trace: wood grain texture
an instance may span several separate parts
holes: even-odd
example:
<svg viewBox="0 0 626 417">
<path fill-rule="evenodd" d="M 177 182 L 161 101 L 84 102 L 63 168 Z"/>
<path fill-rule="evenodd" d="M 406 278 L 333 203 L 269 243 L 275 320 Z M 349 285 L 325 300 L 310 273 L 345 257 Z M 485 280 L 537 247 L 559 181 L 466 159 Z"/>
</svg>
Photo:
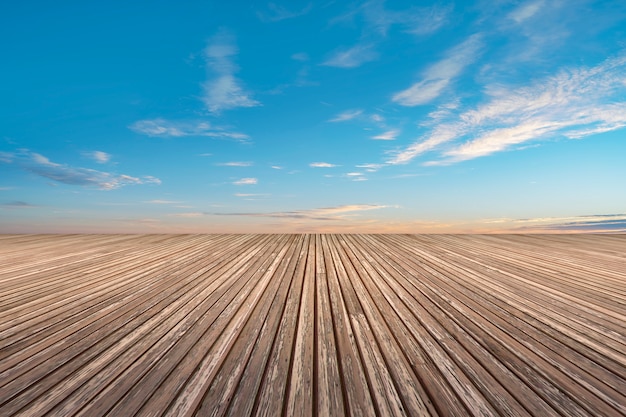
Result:
<svg viewBox="0 0 626 417">
<path fill-rule="evenodd" d="M 215 235 L 0 235 L 0 416 L 248 416 L 626 416 L 626 235 Z"/>
</svg>

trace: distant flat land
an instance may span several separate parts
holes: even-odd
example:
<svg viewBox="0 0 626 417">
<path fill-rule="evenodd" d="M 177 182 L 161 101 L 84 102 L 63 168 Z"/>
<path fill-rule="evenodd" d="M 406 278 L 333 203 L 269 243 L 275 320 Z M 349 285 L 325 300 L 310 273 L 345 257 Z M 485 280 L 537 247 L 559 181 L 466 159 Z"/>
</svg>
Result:
<svg viewBox="0 0 626 417">
<path fill-rule="evenodd" d="M 361 415 L 522 416 L 617 416 L 626 414 L 626 235 L 0 235 L 0 415 L 171 416 L 203 415 L 324 416 Z"/>
</svg>

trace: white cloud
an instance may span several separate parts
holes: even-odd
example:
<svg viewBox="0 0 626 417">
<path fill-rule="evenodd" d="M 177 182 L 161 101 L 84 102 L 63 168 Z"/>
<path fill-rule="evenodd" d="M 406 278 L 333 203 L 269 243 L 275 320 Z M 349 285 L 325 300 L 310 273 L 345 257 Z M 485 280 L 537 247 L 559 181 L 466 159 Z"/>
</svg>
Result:
<svg viewBox="0 0 626 417">
<path fill-rule="evenodd" d="M 238 167 L 248 167 L 252 165 L 252 163 L 250 162 L 246 162 L 235 161 L 231 162 L 219 163 L 217 165 L 221 166 Z"/>
<path fill-rule="evenodd" d="M 435 149 L 446 143 L 453 142 L 442 153 L 443 158 L 426 163 L 430 165 L 454 163 L 510 149 L 514 146 L 530 141 L 559 136 L 577 139 L 594 134 L 610 131 L 626 127 L 626 107 L 624 77 L 626 70 L 626 56 L 607 60 L 592 68 L 569 69 L 524 87 L 506 88 L 500 85 L 487 88 L 488 100 L 472 109 L 460 112 L 455 116 L 452 112 L 447 122 L 443 120 L 437 124 L 423 137 L 395 155 L 388 163 L 395 164 L 405 163 L 424 153 Z"/>
<path fill-rule="evenodd" d="M 449 16 L 452 11 L 452 7 L 443 7 L 435 5 L 427 8 L 414 8 L 417 12 L 406 22 L 409 27 L 408 32 L 417 35 L 422 36 L 434 33 L 446 24 Z"/>
<path fill-rule="evenodd" d="M 252 107 L 261 105 L 261 103 L 251 98 L 250 93 L 244 90 L 240 81 L 233 75 L 238 71 L 238 67 L 234 64 L 233 59 L 239 51 L 235 45 L 233 37 L 224 32 L 220 32 L 210 40 L 204 52 L 208 68 L 214 73 L 214 77 L 203 84 L 204 94 L 202 98 L 208 110 L 213 113 L 218 114 L 224 110 L 232 109 L 240 107 Z"/>
<path fill-rule="evenodd" d="M 242 133 L 229 131 L 222 127 L 214 126 L 210 123 L 206 121 L 171 121 L 160 118 L 135 121 L 129 128 L 137 133 L 153 137 L 173 137 L 200 136 L 233 139 L 243 141 L 250 139 L 248 135 Z M 212 156 L 209 152 L 200 156 Z"/>
<path fill-rule="evenodd" d="M 413 84 L 408 88 L 393 95 L 392 101 L 404 106 L 410 107 L 424 104 L 429 102 L 440 96 L 441 94 L 454 78 L 458 76 L 468 65 L 475 61 L 482 45 L 481 36 L 476 33 L 462 43 L 451 49 L 446 52 L 445 58 L 429 67 L 424 71 L 422 80 Z"/>
<path fill-rule="evenodd" d="M 356 118 L 360 116 L 363 112 L 363 110 L 359 109 L 355 109 L 351 110 L 347 110 L 341 113 L 340 113 L 333 118 L 328 121 L 330 122 L 339 122 L 348 121 Z"/>
<path fill-rule="evenodd" d="M 353 181 L 367 181 L 367 179 L 363 173 L 361 172 L 350 172 L 344 175 Z"/>
<path fill-rule="evenodd" d="M 312 3 L 308 3 L 305 7 L 299 10 L 291 10 L 272 2 L 270 2 L 267 7 L 267 11 L 259 11 L 257 15 L 261 21 L 266 22 L 276 22 L 284 20 L 299 17 L 308 14 L 311 10 L 313 6 Z"/>
<path fill-rule="evenodd" d="M 4 152 L 0 152 L 0 162 L 5 163 L 11 163 L 13 159 L 13 155 L 12 153 Z"/>
<path fill-rule="evenodd" d="M 182 213 L 177 213 L 171 214 L 169 215 L 173 217 L 188 218 L 196 218 L 201 217 L 205 215 L 205 213 L 201 212 L 184 212 Z"/>
<path fill-rule="evenodd" d="M 253 185 L 258 183 L 258 182 L 257 178 L 241 178 L 241 179 L 234 182 L 233 183 L 233 184 L 238 185 Z"/>
<path fill-rule="evenodd" d="M 153 176 L 144 176 L 142 177 L 145 183 L 150 183 L 160 185 L 162 184 L 162 181 L 159 179 Z"/>
<path fill-rule="evenodd" d="M 164 200 L 155 199 L 155 200 L 144 201 L 144 203 L 151 204 L 179 204 L 182 202 L 178 201 Z"/>
<path fill-rule="evenodd" d="M 325 162 L 314 162 L 309 164 L 310 167 L 319 168 L 329 168 L 336 167 L 339 165 L 332 164 Z"/>
<path fill-rule="evenodd" d="M 277 170 L 282 170 L 283 168 L 282 166 L 272 165 L 271 168 Z"/>
<path fill-rule="evenodd" d="M 256 197 L 260 197 L 269 196 L 269 194 L 263 193 L 235 193 L 234 196 L 243 198 Z"/>
<path fill-rule="evenodd" d="M 626 232 L 626 214 L 600 214 L 596 215 L 588 215 L 565 217 L 550 217 L 538 218 L 516 219 L 488 219 L 483 222 L 488 223 L 507 223 L 513 226 L 512 230 L 518 232 L 548 232 L 553 231 L 561 233 L 564 232 L 572 232 L 579 233 L 583 232 L 598 233 L 622 233 Z"/>
<path fill-rule="evenodd" d="M 518 24 L 530 18 L 536 14 L 540 10 L 544 3 L 544 0 L 538 0 L 525 3 L 520 6 L 511 12 L 508 16 L 511 20 L 513 20 Z"/>
<path fill-rule="evenodd" d="M 22 201 L 13 201 L 9 202 L 0 204 L 0 208 L 9 209 L 13 210 L 14 209 L 26 209 L 37 208 L 38 206 Z"/>
<path fill-rule="evenodd" d="M 377 140 L 395 140 L 398 135 L 401 132 L 398 130 L 389 130 L 378 135 L 371 137 L 372 139 Z"/>
<path fill-rule="evenodd" d="M 135 177 L 123 174 L 117 174 L 90 169 L 77 167 L 73 167 L 53 162 L 43 155 L 25 150 L 22 150 L 18 153 L 5 153 L 6 158 L 1 162 L 10 163 L 16 163 L 18 167 L 39 176 L 58 182 L 70 185 L 77 185 L 81 186 L 94 187 L 105 190 L 110 190 L 119 188 L 126 185 L 137 184 L 160 184 L 161 182 L 158 178 L 151 176 Z"/>
<path fill-rule="evenodd" d="M 373 45 L 368 45 L 360 44 L 351 48 L 337 51 L 333 53 L 331 57 L 321 65 L 343 68 L 354 68 L 360 66 L 365 63 L 378 59 L 378 53 L 373 49 Z"/>
<path fill-rule="evenodd" d="M 385 0 L 370 0 L 365 2 L 347 14 L 333 21 L 352 20 L 357 14 L 361 14 L 366 25 L 365 31 L 370 37 L 376 35 L 385 37 L 392 25 L 400 26 L 405 32 L 421 36 L 430 34 L 436 31 L 446 23 L 453 7 L 436 5 L 424 7 L 419 7 L 415 6 L 400 10 L 393 10 L 385 8 Z"/>
<path fill-rule="evenodd" d="M 438 97 L 446 86 L 449 84 L 450 79 L 441 79 L 433 80 L 427 79 L 414 84 L 407 89 L 393 95 L 392 101 L 404 106 L 415 106 L 427 103 Z"/>
<path fill-rule="evenodd" d="M 357 168 L 361 168 L 366 170 L 368 172 L 375 172 L 377 171 L 385 165 L 383 164 L 379 164 L 370 163 L 366 164 L 356 165 Z"/>
<path fill-rule="evenodd" d="M 111 159 L 111 155 L 105 152 L 101 151 L 90 151 L 92 152 L 88 152 L 84 153 L 85 156 L 92 159 L 98 163 L 102 164 L 106 163 Z"/>
<path fill-rule="evenodd" d="M 385 121 L 384 117 L 378 114 L 372 114 L 371 116 L 370 114 L 370 118 L 373 122 L 377 123 L 381 123 Z"/>
<path fill-rule="evenodd" d="M 297 61 L 304 62 L 308 61 L 310 59 L 308 55 L 309 54 L 307 54 L 303 52 L 299 52 L 301 53 L 296 53 L 291 56 L 292 59 Z"/>
<path fill-rule="evenodd" d="M 291 219 L 318 220 L 327 221 L 339 220 L 354 216 L 357 212 L 381 209 L 391 207 L 386 205 L 366 204 L 358 204 L 354 205 L 346 205 L 305 210 L 288 211 L 280 212 L 258 213 L 212 213 L 215 215 L 236 216 L 265 217 Z"/>
</svg>

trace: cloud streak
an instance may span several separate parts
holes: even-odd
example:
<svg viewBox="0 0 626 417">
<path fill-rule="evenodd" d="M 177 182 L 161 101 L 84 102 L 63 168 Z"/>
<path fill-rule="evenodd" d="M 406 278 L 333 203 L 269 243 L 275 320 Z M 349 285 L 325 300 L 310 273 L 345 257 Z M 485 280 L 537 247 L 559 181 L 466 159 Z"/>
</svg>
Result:
<svg viewBox="0 0 626 417">
<path fill-rule="evenodd" d="M 374 49 L 373 45 L 365 44 L 358 44 L 351 48 L 335 51 L 322 65 L 341 68 L 353 68 L 358 67 L 366 63 L 377 59 L 379 55 Z"/>
<path fill-rule="evenodd" d="M 626 214 L 603 214 L 601 215 L 586 215 L 567 217 L 558 217 L 536 218 L 510 220 L 502 219 L 501 222 L 509 222 L 514 225 L 513 230 L 520 232 L 567 232 L 612 233 L 622 233 L 626 232 Z"/>
<path fill-rule="evenodd" d="M 209 122 L 205 121 L 172 121 L 160 118 L 135 121 L 128 128 L 137 133 L 153 137 L 175 137 L 198 136 L 232 139 L 243 141 L 250 139 L 248 135 L 242 133 L 229 131 L 222 127 L 214 126 Z"/>
<path fill-rule="evenodd" d="M 445 53 L 445 58 L 427 68 L 424 72 L 421 81 L 416 82 L 408 88 L 393 95 L 392 101 L 403 106 L 411 107 L 428 103 L 441 95 L 444 90 L 467 66 L 475 61 L 481 49 L 482 45 L 481 35 L 475 34 L 460 44 L 449 50 Z"/>
<path fill-rule="evenodd" d="M 371 139 L 378 140 L 395 140 L 401 131 L 394 129 L 392 129 L 375 136 L 371 137 Z"/>
<path fill-rule="evenodd" d="M 111 155 L 105 152 L 101 151 L 93 151 L 89 152 L 86 152 L 84 155 L 98 163 L 102 164 L 106 163 L 111 159 Z"/>
<path fill-rule="evenodd" d="M 333 164 L 325 162 L 312 162 L 314 163 L 310 163 L 309 166 L 315 168 L 328 168 L 337 167 L 338 165 Z"/>
<path fill-rule="evenodd" d="M 328 121 L 330 122 L 340 122 L 352 120 L 360 116 L 363 112 L 363 110 L 359 109 L 354 109 L 352 110 L 347 110 L 341 113 L 340 113 L 333 118 Z"/>
<path fill-rule="evenodd" d="M 235 44 L 234 39 L 230 34 L 223 31 L 212 37 L 204 51 L 204 55 L 208 68 L 212 74 L 212 78 L 206 81 L 203 85 L 204 94 L 202 99 L 210 113 L 218 114 L 225 110 L 233 109 L 241 107 L 254 107 L 262 104 L 251 97 L 251 94 L 242 87 L 241 82 L 235 75 L 238 71 L 238 67 L 234 64 L 234 57 L 238 54 L 238 50 Z"/>
<path fill-rule="evenodd" d="M 433 33 L 443 26 L 446 22 L 452 9 L 451 7 L 444 7 L 437 5 L 426 7 L 412 7 L 402 10 L 391 10 L 385 8 L 385 2 L 382 0 L 371 0 L 363 4 L 362 10 L 365 21 L 371 29 L 385 37 L 392 25 L 398 25 L 402 27 L 405 32 L 421 36 Z"/>
<path fill-rule="evenodd" d="M 363 204 L 346 205 L 305 210 L 261 213 L 210 213 L 214 215 L 227 216 L 269 217 L 274 218 L 310 220 L 333 221 L 342 220 L 355 215 L 359 212 L 373 210 L 382 209 L 390 207 L 385 205 Z"/>
<path fill-rule="evenodd" d="M 6 203 L 0 204 L 0 207 L 7 209 L 26 209 L 39 207 L 23 201 L 12 201 Z"/>
<path fill-rule="evenodd" d="M 151 204 L 157 204 L 161 205 L 168 204 L 178 204 L 182 203 L 181 201 L 177 201 L 165 200 L 156 199 L 154 200 L 145 201 L 142 203 Z"/>
<path fill-rule="evenodd" d="M 313 6 L 312 3 L 308 3 L 305 7 L 299 10 L 291 10 L 272 2 L 268 4 L 266 11 L 259 11 L 257 14 L 260 20 L 266 23 L 271 22 L 276 22 L 280 21 L 294 18 L 302 16 L 308 14 L 311 10 Z"/>
<path fill-rule="evenodd" d="M 428 165 L 445 165 L 497 153 L 530 141 L 562 136 L 572 139 L 578 139 L 598 133 L 606 132 L 626 127 L 626 76 L 626 56 L 606 60 L 595 67 L 563 70 L 557 74 L 524 87 L 487 86 L 487 102 L 465 111 L 450 111 L 446 120 L 442 119 L 432 127 L 428 133 L 405 149 L 396 153 L 388 162 L 392 164 L 406 163 L 422 154 L 439 148 L 446 143 L 446 149 L 442 150 L 438 160 L 430 161 Z"/>
<path fill-rule="evenodd" d="M 544 3 L 544 0 L 539 0 L 537 1 L 528 2 L 520 6 L 511 12 L 508 16 L 509 18 L 519 24 L 530 18 L 539 12 Z"/>
<path fill-rule="evenodd" d="M 234 185 L 254 185 L 258 183 L 258 179 L 256 178 L 240 178 L 242 179 L 233 182 Z"/>
<path fill-rule="evenodd" d="M 23 150 L 18 153 L 4 153 L 5 158 L 2 162 L 10 164 L 14 164 L 21 169 L 34 174 L 63 184 L 93 187 L 104 190 L 112 190 L 128 185 L 151 184 L 162 184 L 158 178 L 151 176 L 135 177 L 123 174 L 117 174 L 90 169 L 70 166 L 52 162 L 46 157 L 40 154 Z"/>
<path fill-rule="evenodd" d="M 250 162 L 232 161 L 234 162 L 228 162 L 215 164 L 219 166 L 238 167 L 248 167 L 252 166 L 252 163 Z"/>
</svg>

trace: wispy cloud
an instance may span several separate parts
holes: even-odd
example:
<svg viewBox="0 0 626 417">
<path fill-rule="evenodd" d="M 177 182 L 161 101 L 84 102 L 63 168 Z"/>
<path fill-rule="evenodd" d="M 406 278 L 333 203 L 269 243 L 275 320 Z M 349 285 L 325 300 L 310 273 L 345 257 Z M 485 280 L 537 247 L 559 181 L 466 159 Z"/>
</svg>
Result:
<svg viewBox="0 0 626 417">
<path fill-rule="evenodd" d="M 154 200 L 144 201 L 144 203 L 151 204 L 167 205 L 168 204 L 180 204 L 181 202 L 182 201 L 178 201 L 164 200 L 156 199 Z"/>
<path fill-rule="evenodd" d="M 13 201 L 9 202 L 0 204 L 0 207 L 7 209 L 26 209 L 39 207 L 23 201 Z"/>
<path fill-rule="evenodd" d="M 169 216 L 183 218 L 196 218 L 201 217 L 205 215 L 205 213 L 201 212 L 185 212 L 181 213 L 174 213 L 169 215 Z"/>
<path fill-rule="evenodd" d="M 43 155 L 25 150 L 22 150 L 17 153 L 5 153 L 6 159 L 1 162 L 14 164 L 23 170 L 51 180 L 70 185 L 75 185 L 93 187 L 105 190 L 111 190 L 119 188 L 126 185 L 137 184 L 161 184 L 160 180 L 152 176 L 135 177 L 123 174 L 117 174 L 55 163 L 51 161 Z"/>
<path fill-rule="evenodd" d="M 244 198 L 252 197 L 269 196 L 269 194 L 265 193 L 235 193 L 234 196 Z"/>
<path fill-rule="evenodd" d="M 238 180 L 233 182 L 234 185 L 254 185 L 258 183 L 258 179 L 256 178 L 242 178 Z"/>
<path fill-rule="evenodd" d="M 377 59 L 379 55 L 374 49 L 373 44 L 359 44 L 347 49 L 342 49 L 334 52 L 322 65 L 343 68 L 353 68 L 358 67 L 366 63 Z"/>
<path fill-rule="evenodd" d="M 395 140 L 399 134 L 401 132 L 398 130 L 392 129 L 375 136 L 371 137 L 371 139 L 378 140 Z"/>
<path fill-rule="evenodd" d="M 233 59 L 238 53 L 233 36 L 223 31 L 213 37 L 209 42 L 204 52 L 204 54 L 208 67 L 212 73 L 212 78 L 203 84 L 204 94 L 202 98 L 207 108 L 211 113 L 218 114 L 224 110 L 232 109 L 240 107 L 252 107 L 261 105 L 261 103 L 251 97 L 251 94 L 244 89 L 241 85 L 241 81 L 234 76 L 238 71 L 238 67 L 234 64 Z"/>
<path fill-rule="evenodd" d="M 390 207 L 385 205 L 365 204 L 359 204 L 355 205 L 346 205 L 305 210 L 261 213 L 210 213 L 214 215 L 233 216 L 266 217 L 276 218 L 295 219 L 312 220 L 333 221 L 345 219 L 355 215 L 359 212 L 373 210 L 382 209 Z"/>
<path fill-rule="evenodd" d="M 291 56 L 292 59 L 297 61 L 304 62 L 308 61 L 310 59 L 308 55 L 309 54 L 307 54 L 303 52 L 299 52 L 292 55 Z"/>
<path fill-rule="evenodd" d="M 343 112 L 340 113 L 328 121 L 331 122 L 340 122 L 352 120 L 360 116 L 363 112 L 363 110 L 359 109 L 354 109 L 350 110 L 347 110 Z"/>
<path fill-rule="evenodd" d="M 367 163 L 369 164 L 364 164 L 356 165 L 357 168 L 361 168 L 366 170 L 368 172 L 375 172 L 377 171 L 385 165 L 383 164 Z"/>
<path fill-rule="evenodd" d="M 215 164 L 219 166 L 238 167 L 247 167 L 252 166 L 252 163 L 250 162 L 232 161 L 234 162 L 228 162 Z"/>
<path fill-rule="evenodd" d="M 376 114 L 372 114 L 369 116 L 370 120 L 376 123 L 382 123 L 386 120 L 385 119 L 384 117 L 380 115 L 375 113 Z"/>
<path fill-rule="evenodd" d="M 395 24 L 403 26 L 405 31 L 418 35 L 425 35 L 435 32 L 445 24 L 452 9 L 451 7 L 447 6 L 434 5 L 429 7 L 413 7 L 403 10 L 391 10 L 384 8 L 384 0 L 373 0 L 364 4 L 363 8 L 366 21 L 384 35 L 386 35 L 390 27 Z"/>
<path fill-rule="evenodd" d="M 395 10 L 385 8 L 385 0 L 370 0 L 362 3 L 345 14 L 333 20 L 332 23 L 338 23 L 344 21 L 353 21 L 356 16 L 362 16 L 364 22 L 366 26 L 365 33 L 371 36 L 374 34 L 385 37 L 392 26 L 398 26 L 405 32 L 421 36 L 427 35 L 436 31 L 446 23 L 452 10 L 451 6 L 434 5 L 425 7 L 419 7 L 415 6 L 403 9 Z"/>
<path fill-rule="evenodd" d="M 130 125 L 129 128 L 137 133 L 153 137 L 172 137 L 201 136 L 219 138 L 226 138 L 244 141 L 250 138 L 248 135 L 241 133 L 228 131 L 225 127 L 214 126 L 210 123 L 206 121 L 171 121 L 160 118 L 152 119 L 140 120 Z M 212 154 L 202 154 L 202 156 L 209 156 Z"/>
<path fill-rule="evenodd" d="M 349 172 L 344 175 L 352 181 L 367 181 L 367 178 L 366 178 L 364 173 L 360 172 Z"/>
<path fill-rule="evenodd" d="M 508 16 L 509 18 L 517 23 L 520 23 L 530 18 L 537 13 L 541 9 L 544 4 L 544 0 L 536 0 L 527 2 L 521 5 L 511 12 Z"/>
<path fill-rule="evenodd" d="M 13 159 L 13 153 L 5 152 L 1 152 L 0 150 L 0 162 L 5 163 L 10 163 Z"/>
<path fill-rule="evenodd" d="M 308 3 L 304 8 L 297 10 L 287 9 L 287 8 L 276 3 L 270 2 L 267 6 L 266 10 L 257 12 L 257 15 L 261 21 L 266 22 L 276 22 L 288 19 L 299 17 L 308 14 L 311 10 L 314 4 Z"/>
<path fill-rule="evenodd" d="M 314 163 L 310 163 L 309 166 L 315 168 L 328 168 L 337 167 L 338 165 L 333 164 L 325 162 L 312 162 Z"/>
<path fill-rule="evenodd" d="M 443 91 L 451 82 L 455 78 L 470 64 L 476 60 L 482 46 L 481 35 L 475 34 L 460 44 L 449 50 L 445 53 L 445 58 L 427 68 L 424 72 L 421 81 L 415 83 L 408 88 L 393 95 L 392 101 L 401 105 L 410 107 L 425 104 L 440 96 Z"/>
<path fill-rule="evenodd" d="M 420 155 L 448 143 L 453 143 L 441 152 L 442 158 L 427 164 L 449 164 L 507 150 L 529 141 L 561 136 L 578 139 L 598 133 L 610 131 L 626 127 L 626 85 L 623 75 L 626 71 L 626 57 L 611 58 L 592 68 L 568 69 L 528 86 L 508 88 L 500 85 L 487 87 L 488 101 L 472 109 L 450 115 L 449 120 L 436 124 L 425 136 L 394 156 L 388 163 L 395 164 L 405 163 Z"/>
<path fill-rule="evenodd" d="M 89 152 L 85 152 L 84 155 L 89 158 L 101 164 L 107 163 L 111 158 L 111 155 L 105 152 L 101 151 L 93 151 Z"/>
<path fill-rule="evenodd" d="M 444 26 L 448 21 L 453 8 L 449 6 L 434 5 L 429 7 L 413 8 L 413 13 L 406 19 L 404 21 L 407 28 L 407 32 L 420 36 L 432 34 Z"/>
<path fill-rule="evenodd" d="M 564 217 L 529 218 L 523 219 L 495 219 L 485 220 L 484 223 L 503 223 L 511 226 L 511 230 L 519 232 L 581 232 L 604 233 L 622 233 L 626 232 L 626 214 L 602 214 L 600 215 L 587 215 Z"/>
</svg>

